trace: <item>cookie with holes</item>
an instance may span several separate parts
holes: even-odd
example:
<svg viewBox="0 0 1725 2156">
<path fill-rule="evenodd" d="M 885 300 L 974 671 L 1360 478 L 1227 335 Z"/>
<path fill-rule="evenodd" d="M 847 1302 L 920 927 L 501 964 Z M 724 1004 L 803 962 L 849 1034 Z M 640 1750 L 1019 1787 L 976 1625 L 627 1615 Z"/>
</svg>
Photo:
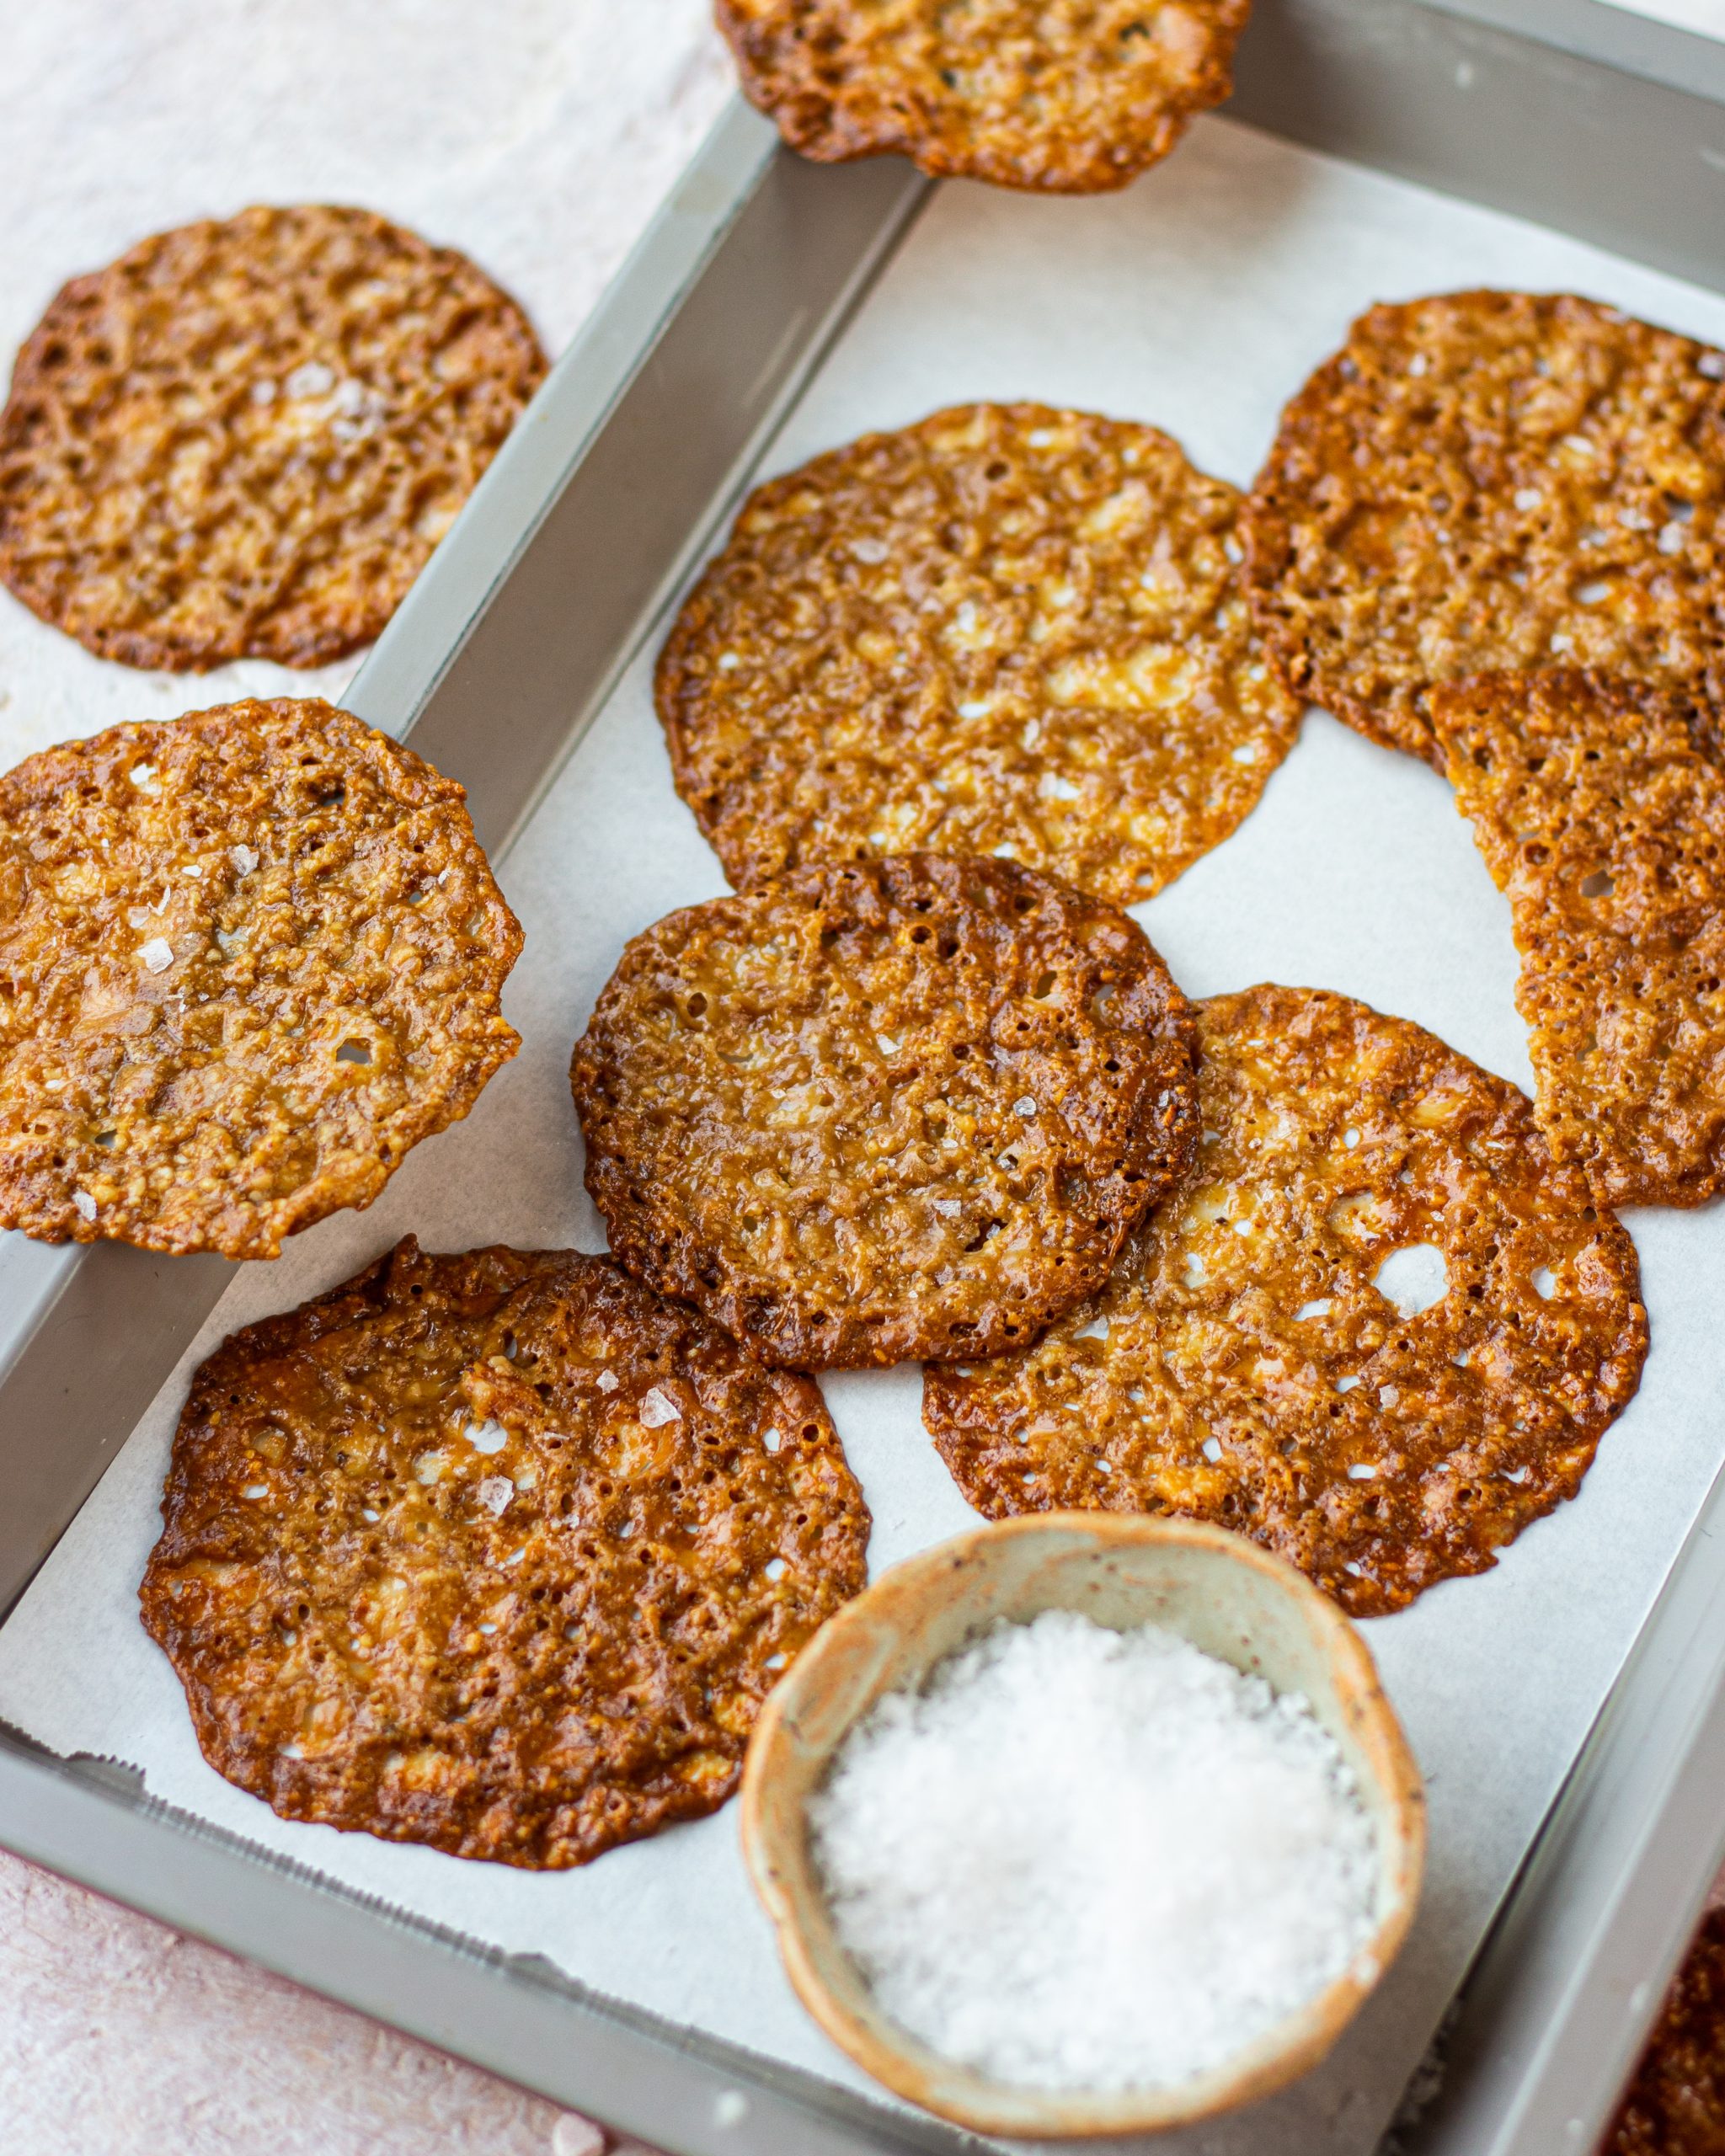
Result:
<svg viewBox="0 0 1725 2156">
<path fill-rule="evenodd" d="M 1151 427 L 1032 404 L 945 410 L 916 426 L 855 441 L 757 489 L 684 607 L 660 660 L 655 690 L 678 785 L 738 888 L 807 864 L 917 850 L 1009 857 L 1119 905 L 1149 898 L 1239 825 L 1295 739 L 1301 711 L 1268 668 L 1240 584 L 1237 492 L 1194 471 L 1175 441 Z"/>
<path fill-rule="evenodd" d="M 1189 1177 L 1146 1221 L 1103 1290 L 1023 1353 L 926 1373 L 924 1419 L 961 1491 L 989 1517 L 1063 1508 L 1164 1513 L 1210 1520 L 1248 1535 L 1297 1565 L 1355 1616 L 1401 1608 L 1441 1578 L 1485 1570 L 1528 1524 L 1577 1492 L 1604 1431 L 1635 1393 L 1648 1339 L 1633 1243 L 1574 1169 L 1554 1163 L 1524 1096 L 1413 1024 L 1328 992 L 1263 986 L 1199 1004 L 1202 1137 Z"/>
<path fill-rule="evenodd" d="M 377 638 L 513 425 L 546 370 L 539 344 L 519 307 L 468 259 L 360 209 L 306 205 L 253 210 L 158 234 L 62 290 L 19 353 L 0 425 L 0 578 L 27 606 L 100 656 L 147 668 L 198 671 L 247 656 L 307 667 L 336 659 Z"/>
<path fill-rule="evenodd" d="M 620 1261 L 662 1292 L 692 1301 L 769 1363 L 798 1369 L 854 1367 L 1016 1347 L 1101 1284 L 1135 1221 L 1186 1165 L 1196 1125 L 1191 1011 L 1142 932 L 1125 915 L 1009 862 L 917 856 L 815 869 L 671 915 L 630 943 L 574 1054 L 572 1083 L 587 1147 L 587 1182 Z"/>
<path fill-rule="evenodd" d="M 461 787 L 353 716 L 318 700 L 225 705 L 163 723 L 125 725 L 35 755 L 0 779 L 0 1224 L 51 1242 L 114 1238 L 157 1251 L 271 1258 L 286 1236 L 340 1208 L 369 1205 L 413 1145 L 467 1114 L 489 1077 L 520 1044 L 500 1011 L 500 991 L 522 941 L 473 830 Z"/>
<path fill-rule="evenodd" d="M 721 1805 L 737 1785 L 745 1742 L 766 1693 L 815 1627 L 863 1585 L 869 1517 L 814 1383 L 764 1369 L 695 1311 L 665 1302 L 606 1257 L 496 1247 L 434 1257 L 409 1238 L 355 1278 L 306 1305 L 234 1334 L 196 1372 L 175 1438 L 159 1540 L 141 1588 L 144 1622 L 179 1675 L 206 1758 L 282 1816 L 530 1868 L 563 1869 Z"/>
<path fill-rule="evenodd" d="M 1233 50 L 1248 15 L 1250 0 L 718 0 L 718 24 L 733 48 L 745 95 L 774 120 L 793 147 L 821 163 L 900 152 L 931 176 L 966 176 L 1017 189 L 1092 194 L 1119 188 L 1170 152 L 1194 115 L 1230 94 Z"/>
<path fill-rule="evenodd" d="M 1436 689 L 1430 702 L 1455 792 L 1498 886 L 1509 895 L 1521 967 L 1515 998 L 1528 1029 L 1539 1121 L 1557 1157 L 1579 1165 L 1606 1203 L 1695 1206 L 1725 1188 L 1725 792 L 1713 715 L 1649 687 L 1575 670 L 1530 676 L 1494 675 Z"/>
<path fill-rule="evenodd" d="M 1374 739 L 1444 766 L 1429 703 L 1432 685 L 1483 671 L 1586 666 L 1725 697 L 1725 353 L 1582 297 L 1477 291 L 1372 308 L 1290 404 L 1246 511 L 1247 576 L 1259 625 L 1289 685 Z"/>
</svg>

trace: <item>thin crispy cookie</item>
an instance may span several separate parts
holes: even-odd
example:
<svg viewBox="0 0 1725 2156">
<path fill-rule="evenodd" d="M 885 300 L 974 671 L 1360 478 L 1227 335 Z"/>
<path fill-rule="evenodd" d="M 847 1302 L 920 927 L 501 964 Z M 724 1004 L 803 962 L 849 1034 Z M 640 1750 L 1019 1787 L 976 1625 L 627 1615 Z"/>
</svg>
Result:
<svg viewBox="0 0 1725 2156">
<path fill-rule="evenodd" d="M 739 888 L 814 862 L 860 859 L 917 849 L 1012 857 L 1118 905 L 1148 899 L 1238 826 L 1295 739 L 1301 711 L 1269 670 L 1239 583 L 1236 490 L 1194 472 L 1173 440 L 1149 427 L 1032 404 L 958 407 L 900 432 L 867 436 L 757 490 L 685 606 L 660 659 L 655 688 L 678 786 Z"/>
<path fill-rule="evenodd" d="M 814 1384 L 762 1369 L 693 1311 L 668 1305 L 604 1258 L 498 1248 L 427 1257 L 411 1237 L 354 1280 L 303 1307 L 233 1335 L 197 1372 L 177 1431 L 159 1540 L 141 1588 L 144 1622 L 180 1676 L 204 1757 L 281 1816 L 531 1868 L 561 1869 L 718 1806 L 735 1788 L 748 1732 L 777 1675 L 820 1623 L 864 1584 L 868 1515 Z"/>
<path fill-rule="evenodd" d="M 1717 2156 L 1725 2147 L 1725 1908 L 1709 1909 L 1678 1974 L 1600 2156 Z"/>
<path fill-rule="evenodd" d="M 807 157 L 826 163 L 901 152 L 932 177 L 965 176 L 1018 189 L 1092 194 L 1121 187 L 1172 149 L 1194 114 L 1219 104 L 1231 93 L 1233 50 L 1249 13 L 1250 0 L 717 0 L 717 19 L 734 54 L 745 95 L 776 120 L 787 141 Z"/>
<path fill-rule="evenodd" d="M 521 310 L 468 260 L 359 209 L 254 208 L 223 222 L 200 222 L 147 239 L 109 267 L 67 285 L 20 352 L 0 426 L 0 579 L 35 612 L 102 656 L 140 667 L 198 671 L 246 656 L 308 667 L 343 657 L 379 634 L 543 376 L 544 356 Z"/>
<path fill-rule="evenodd" d="M 1725 774 L 1698 744 L 1712 739 L 1711 723 L 1681 702 L 1647 687 L 1570 670 L 1534 676 L 1492 675 L 1435 691 L 1430 703 L 1457 797 L 1497 884 L 1509 895 L 1521 969 L 1515 1000 L 1528 1028 L 1539 1121 L 1557 1158 L 1579 1165 L 1606 1203 L 1695 1206 L 1725 1188 Z"/>
<path fill-rule="evenodd" d="M 964 1495 L 989 1517 L 1069 1508 L 1178 1513 L 1234 1529 L 1285 1556 L 1359 1617 L 1399 1609 L 1441 1578 L 1485 1570 L 1523 1528 L 1578 1490 L 1603 1432 L 1635 1392 L 1648 1342 L 1634 1246 L 1614 1218 L 1597 1209 L 1578 1171 L 1553 1165 L 1524 1097 L 1415 1025 L 1326 992 L 1263 986 L 1199 1005 L 1202 1140 L 1189 1178 L 1147 1220 L 1104 1289 L 1023 1353 L 926 1374 L 924 1418 Z"/>
<path fill-rule="evenodd" d="M 1247 580 L 1261 628 L 1290 685 L 1371 738 L 1444 767 L 1427 701 L 1432 684 L 1488 670 L 1585 665 L 1725 697 L 1725 354 L 1583 298 L 1476 291 L 1373 308 L 1290 404 L 1245 515 Z"/>
<path fill-rule="evenodd" d="M 499 993 L 522 941 L 473 831 L 461 787 L 347 712 L 313 700 L 233 703 L 163 723 L 121 726 L 32 757 L 0 780 L 0 1224 L 52 1242 L 115 1238 L 156 1251 L 274 1257 L 284 1236 L 342 1207 L 369 1205 L 413 1145 L 467 1114 L 488 1079 L 520 1044 L 499 1012 Z"/>
<path fill-rule="evenodd" d="M 1189 1158 L 1196 1110 L 1190 1010 L 1140 931 L 1127 917 L 1011 864 L 917 856 L 847 867 L 804 870 L 769 886 L 671 915 L 630 943 L 575 1051 L 571 1079 L 587 1146 L 587 1182 L 621 1262 L 664 1292 L 692 1300 L 768 1362 L 803 1369 L 860 1366 L 1018 1345 L 1102 1283 L 1133 1223 Z"/>
</svg>

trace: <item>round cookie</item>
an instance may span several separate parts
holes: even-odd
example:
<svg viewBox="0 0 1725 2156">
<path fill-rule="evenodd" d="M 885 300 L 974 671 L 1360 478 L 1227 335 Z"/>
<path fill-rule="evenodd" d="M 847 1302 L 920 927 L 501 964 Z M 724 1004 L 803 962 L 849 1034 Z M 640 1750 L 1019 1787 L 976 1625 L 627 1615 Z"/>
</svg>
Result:
<svg viewBox="0 0 1725 2156">
<path fill-rule="evenodd" d="M 471 263 L 363 210 L 308 205 L 259 209 L 163 232 L 62 289 L 19 354 L 0 426 L 0 578 L 28 607 L 103 657 L 148 668 L 200 671 L 244 656 L 309 667 L 339 658 L 377 637 L 543 376 L 545 358 L 521 310 Z"/>
<path fill-rule="evenodd" d="M 776 120 L 787 141 L 804 155 L 824 163 L 901 152 L 932 177 L 964 176 L 1020 189 L 1081 194 L 1118 189 L 1169 152 L 1194 114 L 1220 103 L 1231 93 L 1232 52 L 1250 8 L 1245 0 L 718 0 L 717 19 L 734 54 L 745 95 Z"/>
<path fill-rule="evenodd" d="M 1725 2144 L 1725 1908 L 1716 1905 L 1707 1910 L 1676 1977 L 1599 2156 L 1715 2156 Z"/>
<path fill-rule="evenodd" d="M 756 891 L 676 912 L 629 943 L 574 1055 L 571 1081 L 587 1145 L 587 1182 L 620 1261 L 663 1292 L 693 1302 L 767 1362 L 801 1369 L 862 1366 L 1014 1347 L 1101 1283 L 1133 1224 L 1189 1159 L 1196 1114 L 1190 1010 L 1141 931 L 1126 916 L 1007 862 L 916 856 L 844 867 L 803 870 Z"/>
<path fill-rule="evenodd" d="M 1711 717 L 1646 685 L 1565 670 L 1531 675 L 1491 675 L 1434 688 L 1429 702 L 1457 800 L 1497 884 L 1509 896 L 1520 967 L 1515 1000 L 1528 1031 L 1537 1118 L 1557 1157 L 1579 1166 L 1606 1203 L 1696 1206 L 1725 1189 L 1725 785 Z"/>
<path fill-rule="evenodd" d="M 1188 1179 L 1146 1222 L 1103 1290 L 1022 1353 L 926 1374 L 924 1419 L 964 1497 L 987 1516 L 1071 1508 L 1168 1513 L 1210 1520 L 1250 1536 L 1297 1565 L 1355 1616 L 1401 1608 L 1441 1578 L 1485 1570 L 1523 1528 L 1578 1490 L 1603 1432 L 1636 1391 L 1648 1338 L 1633 1243 L 1611 1215 L 1595 1209 L 1579 1171 L 1554 1166 L 1524 1097 L 1418 1027 L 1327 992 L 1263 986 L 1198 1005 L 1202 1138 Z"/>
<path fill-rule="evenodd" d="M 679 788 L 739 888 L 807 864 L 918 850 L 1011 857 L 1119 905 L 1149 898 L 1238 826 L 1295 739 L 1302 710 L 1269 669 L 1240 584 L 1237 491 L 1193 470 L 1176 441 L 1151 427 L 1032 404 L 943 410 L 918 425 L 853 442 L 757 489 L 683 609 L 660 660 L 655 691 Z"/>
<path fill-rule="evenodd" d="M 520 1045 L 499 1011 L 499 993 L 522 941 L 473 834 L 461 787 L 349 713 L 310 700 L 233 703 L 163 723 L 127 725 L 35 755 L 0 779 L 0 1224 L 49 1241 L 120 1239 L 155 1251 L 274 1257 L 284 1237 L 341 1207 L 369 1205 L 411 1147 L 467 1113 L 490 1075 Z"/>
<path fill-rule="evenodd" d="M 868 1515 L 815 1385 L 763 1369 L 694 1312 L 667 1304 L 604 1257 L 499 1248 L 430 1257 L 409 1237 L 356 1278 L 301 1308 L 234 1334 L 196 1372 L 175 1439 L 159 1540 L 140 1590 L 144 1621 L 180 1677 L 205 1758 L 282 1816 L 531 1868 L 562 1869 L 721 1805 L 736 1786 L 747 1735 L 778 1673 L 822 1620 L 864 1584 Z"/>
<path fill-rule="evenodd" d="M 1725 354 L 1583 298 L 1483 291 L 1372 308 L 1289 405 L 1246 512 L 1247 577 L 1259 625 L 1290 686 L 1370 737 L 1444 767 L 1426 702 L 1432 684 L 1482 671 L 1579 665 L 1725 696 Z"/>
</svg>

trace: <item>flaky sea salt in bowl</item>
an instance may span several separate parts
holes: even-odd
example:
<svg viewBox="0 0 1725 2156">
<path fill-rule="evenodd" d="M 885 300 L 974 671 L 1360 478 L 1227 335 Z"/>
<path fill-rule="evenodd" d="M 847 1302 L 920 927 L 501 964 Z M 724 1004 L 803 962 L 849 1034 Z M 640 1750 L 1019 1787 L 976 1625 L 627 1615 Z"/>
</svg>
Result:
<svg viewBox="0 0 1725 2156">
<path fill-rule="evenodd" d="M 1268 2095 L 1320 2062 L 1389 1966 L 1412 1921 L 1424 1854 L 1424 1808 L 1418 1773 L 1359 1633 L 1300 1573 L 1237 1537 L 1188 1522 L 1089 1513 L 1029 1517 L 988 1527 L 900 1564 L 841 1612 L 804 1652 L 757 1725 L 745 1768 L 741 1824 L 749 1864 L 798 1995 L 825 2030 L 865 2069 L 901 2096 L 975 2131 L 1030 2138 L 1142 2133 L 1184 2125 Z"/>
</svg>

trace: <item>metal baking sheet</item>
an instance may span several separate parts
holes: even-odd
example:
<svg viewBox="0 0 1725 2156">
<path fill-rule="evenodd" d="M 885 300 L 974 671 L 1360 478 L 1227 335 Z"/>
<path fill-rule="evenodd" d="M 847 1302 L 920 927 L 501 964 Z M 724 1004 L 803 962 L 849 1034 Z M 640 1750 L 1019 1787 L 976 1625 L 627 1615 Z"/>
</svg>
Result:
<svg viewBox="0 0 1725 2156">
<path fill-rule="evenodd" d="M 771 155 L 756 125 L 739 115 L 673 207 L 651 275 L 568 366 L 420 586 L 353 695 L 359 709 L 395 724 L 475 787 L 483 828 L 499 839 L 530 804 L 628 644 L 654 587 L 676 576 L 798 371 L 925 192 L 894 166 L 816 175 Z M 1092 404 L 1170 425 L 1212 469 L 1249 477 L 1280 401 L 1363 302 L 1467 280 L 1572 284 L 1714 337 L 1725 336 L 1725 302 L 1569 242 L 1215 122 L 1128 196 L 1090 205 L 1031 203 L 961 187 L 940 189 L 767 453 L 771 469 L 865 425 L 895 423 L 958 396 L 1028 394 Z M 1719 1463 L 1706 1386 L 1709 1287 L 1725 1273 L 1720 1218 L 1637 1217 L 1657 1344 L 1642 1399 L 1613 1433 L 1580 1501 L 1528 1535 L 1492 1578 L 1450 1586 L 1370 1633 L 1434 1781 L 1436 1861 L 1416 1945 L 1338 2059 L 1290 2096 L 1171 2149 L 1369 2149 L 1637 1641 Z M 51 1748 L 142 1764 L 152 1794 L 286 1858 L 512 1955 L 544 1957 L 613 1998 L 780 2063 L 782 2102 L 823 2104 L 798 2071 L 868 2094 L 791 2004 L 738 1871 L 728 1815 L 547 1881 L 280 1823 L 200 1767 L 172 1678 L 137 1630 L 130 1598 L 147 1540 L 184 1361 L 69 1533 L 59 1531 L 101 1449 L 85 1442 L 30 1529 L 55 1554 L 0 1638 L 0 1714 Z M 529 1045 L 466 1127 L 419 1154 L 371 1214 L 326 1224 L 274 1266 L 243 1271 L 205 1337 L 327 1285 L 410 1225 L 438 1246 L 503 1236 L 597 1245 L 562 1075 L 569 1043 L 626 935 L 670 905 L 720 889 L 717 868 L 670 792 L 638 661 L 507 854 L 503 878 L 530 931 L 512 1001 Z M 1487 1064 L 1525 1080 L 1503 913 L 1439 782 L 1318 718 L 1244 830 L 1142 915 L 1194 993 L 1264 976 L 1335 985 L 1421 1019 Z M 920 1432 L 909 1373 L 830 1381 L 830 1397 L 877 1513 L 877 1565 L 968 1521 Z M 104 1251 L 42 1296 L 60 1352 L 27 1338 L 0 1405 L 19 1460 L 44 1457 L 55 1374 L 80 1398 L 67 1349 L 100 1327 L 104 1258 L 129 1295 L 152 1291 L 168 1353 L 186 1339 L 175 1312 L 209 1292 L 176 1268 Z M 609 2114 L 679 2148 L 724 2145 L 735 2105 L 666 2116 L 633 2084 Z M 0 1824 L 46 1854 L 57 1831 L 40 1802 L 50 1769 L 0 1761 Z M 1539 2079 L 1530 2058 L 1471 2147 L 1517 2146 Z M 428 2031 L 574 2100 L 545 2054 Z M 120 1389 L 152 1371 L 148 1331 L 136 1323 L 101 1344 Z M 138 1868 L 77 1837 L 68 1865 L 140 1897 Z M 420 1995 L 323 1979 L 424 2029 Z M 777 2146 L 768 2095 L 741 2063 L 750 2143 Z M 1336 31 L 1332 10 L 1268 7 L 1272 35 Z M 1429 55 L 1444 11 L 1375 7 L 1356 15 L 1414 20 L 1421 67 Z M 1697 1731 L 1656 1731 L 1674 1793 Z M 251 1919 L 234 1941 L 317 1977 Z M 1610 1796 L 1622 1735 L 1569 1803 Z M 1681 1576 L 1702 1608 L 1715 1582 L 1694 1544 Z M 950 2146 L 939 2129 L 875 2122 L 868 2133 Z M 689 294 L 671 334 L 652 312 L 665 286 Z M 0 1530 L 0 1555 L 24 1577 L 29 1538 Z M 1693 1648 L 1678 1653 L 1669 1691 L 1705 1673 Z M 697 361 L 727 424 L 707 422 Z M 862 2131 L 841 2103 L 822 2132 Z"/>
</svg>

